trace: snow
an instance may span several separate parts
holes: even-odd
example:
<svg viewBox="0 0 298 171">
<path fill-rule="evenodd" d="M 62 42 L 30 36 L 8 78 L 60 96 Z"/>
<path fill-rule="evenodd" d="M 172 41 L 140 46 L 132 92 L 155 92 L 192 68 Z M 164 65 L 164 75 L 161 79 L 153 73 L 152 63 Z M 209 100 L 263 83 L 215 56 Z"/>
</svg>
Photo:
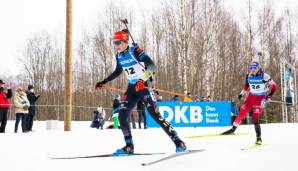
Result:
<svg viewBox="0 0 298 171">
<path fill-rule="evenodd" d="M 72 122 L 72 132 L 63 132 L 63 122 L 59 122 L 58 130 L 46 130 L 46 122 L 35 122 L 34 128 L 35 132 L 23 134 L 24 133 L 13 133 L 14 121 L 9 121 L 7 127 L 7 133 L 0 135 L 0 165 L 1 171 L 49 171 L 66 170 L 70 171 L 95 170 L 128 170 L 132 171 L 161 170 L 179 171 L 190 170 L 219 171 L 231 171 L 235 170 L 248 171 L 270 170 L 271 171 L 291 171 L 298 170 L 297 158 L 298 150 L 298 124 L 272 124 L 262 125 L 263 138 L 263 142 L 266 146 L 256 149 L 241 151 L 240 149 L 254 143 L 255 139 L 254 129 L 253 125 L 242 126 L 236 131 L 239 133 L 253 133 L 249 135 L 211 137 L 207 138 L 196 138 L 190 139 L 185 137 L 191 136 L 222 132 L 229 127 L 195 128 L 175 128 L 186 143 L 189 149 L 206 149 L 206 151 L 176 158 L 150 166 L 141 166 L 141 163 L 148 162 L 161 158 L 174 151 L 174 145 L 166 135 L 160 128 L 154 128 L 143 130 L 137 129 L 133 130 L 134 141 L 135 145 L 135 152 L 165 152 L 168 154 L 162 155 L 98 158 L 63 160 L 53 160 L 49 157 L 62 157 L 92 155 L 104 154 L 113 152 L 118 148 L 124 145 L 121 130 L 99 130 L 89 128 L 90 122 Z"/>
</svg>

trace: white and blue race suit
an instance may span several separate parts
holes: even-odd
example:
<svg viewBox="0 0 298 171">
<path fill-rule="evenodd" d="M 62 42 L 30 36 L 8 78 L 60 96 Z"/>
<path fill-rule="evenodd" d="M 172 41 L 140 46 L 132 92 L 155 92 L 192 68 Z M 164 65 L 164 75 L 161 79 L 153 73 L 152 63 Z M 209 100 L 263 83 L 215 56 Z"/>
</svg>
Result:
<svg viewBox="0 0 298 171">
<path fill-rule="evenodd" d="M 144 62 L 141 62 L 137 60 L 137 56 L 141 61 L 144 58 L 145 54 L 143 51 L 142 53 L 137 55 L 134 53 L 135 49 L 135 47 L 130 47 L 126 53 L 118 53 L 118 58 L 117 58 L 119 63 L 125 72 L 126 75 L 129 83 L 132 84 L 134 84 L 140 79 L 147 82 L 148 78 L 146 78 Z"/>
<path fill-rule="evenodd" d="M 173 128 L 160 114 L 157 109 L 156 103 L 154 97 L 148 89 L 145 89 L 141 91 L 136 91 L 135 86 L 138 80 L 148 81 L 148 77 L 146 75 L 146 68 L 152 71 L 155 69 L 155 65 L 151 59 L 143 50 L 136 46 L 130 47 L 128 46 L 125 51 L 121 52 L 116 55 L 117 64 L 116 68 L 113 73 L 103 81 L 108 82 L 116 78 L 124 71 L 125 71 L 128 81 L 128 87 L 125 93 L 125 99 L 121 103 L 121 108 L 119 114 L 120 126 L 122 131 L 124 135 L 125 142 L 128 144 L 132 143 L 132 136 L 130 126 L 128 119 L 133 109 L 136 105 L 139 100 L 143 100 L 148 112 L 151 116 L 163 129 L 173 141 L 177 138 L 177 133 Z"/>
<path fill-rule="evenodd" d="M 261 71 L 260 74 L 255 75 L 251 74 L 249 74 L 247 78 L 247 82 L 249 86 L 250 93 L 254 95 L 261 96 L 266 95 L 268 91 L 268 88 L 267 90 L 266 85 L 270 79 L 270 76 L 266 73 Z"/>
</svg>

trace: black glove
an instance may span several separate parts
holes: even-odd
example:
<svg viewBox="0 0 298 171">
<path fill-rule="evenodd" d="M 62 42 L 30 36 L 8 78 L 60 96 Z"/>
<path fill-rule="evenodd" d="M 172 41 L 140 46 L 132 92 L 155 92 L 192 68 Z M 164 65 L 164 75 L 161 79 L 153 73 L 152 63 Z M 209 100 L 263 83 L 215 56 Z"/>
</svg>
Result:
<svg viewBox="0 0 298 171">
<path fill-rule="evenodd" d="M 102 88 L 104 85 L 105 84 L 108 82 L 106 80 L 102 80 L 104 81 L 97 82 L 95 86 L 95 89 Z"/>
</svg>

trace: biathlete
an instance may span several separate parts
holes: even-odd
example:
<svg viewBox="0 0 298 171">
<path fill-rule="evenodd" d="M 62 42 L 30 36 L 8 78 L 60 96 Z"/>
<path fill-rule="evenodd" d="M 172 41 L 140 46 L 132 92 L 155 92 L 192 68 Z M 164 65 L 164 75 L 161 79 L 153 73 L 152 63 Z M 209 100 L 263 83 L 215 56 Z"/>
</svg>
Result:
<svg viewBox="0 0 298 171">
<path fill-rule="evenodd" d="M 145 104 L 147 110 L 153 119 L 158 123 L 171 139 L 174 143 L 176 147 L 176 152 L 183 152 L 186 150 L 186 146 L 184 142 L 178 137 L 177 132 L 173 128 L 160 114 L 153 96 L 147 88 L 151 75 L 154 71 L 156 67 L 151 59 L 142 49 L 135 45 L 133 46 L 129 46 L 128 41 L 129 41 L 128 32 L 126 31 L 119 31 L 114 34 L 113 38 L 113 42 L 114 46 L 117 51 L 116 58 L 117 63 L 116 68 L 112 74 L 103 80 L 96 84 L 96 88 L 101 88 L 107 83 L 115 79 L 124 71 L 129 83 L 123 99 L 121 99 L 121 105 L 125 108 L 121 108 L 119 112 L 119 116 L 120 126 L 123 133 L 126 145 L 122 148 L 116 151 L 117 154 L 134 154 L 134 145 L 132 137 L 130 125 L 128 121 L 128 117 L 138 101 L 143 100 Z"/>
<path fill-rule="evenodd" d="M 113 127 L 114 129 L 118 129 L 119 125 L 119 116 L 120 106 L 121 104 L 120 99 L 121 97 L 119 93 L 117 93 L 114 95 L 113 106 L 112 116 L 113 120 Z"/>
<path fill-rule="evenodd" d="M 256 136 L 256 140 L 255 145 L 262 145 L 261 133 L 261 129 L 259 121 L 263 110 L 267 104 L 271 101 L 271 98 L 277 88 L 276 84 L 271 78 L 268 74 L 263 71 L 258 61 L 253 59 L 249 67 L 250 73 L 246 77 L 245 85 L 238 97 L 239 102 L 244 94 L 248 94 L 248 95 L 244 102 L 240 107 L 239 114 L 235 119 L 232 128 L 222 133 L 224 135 L 233 134 L 243 119 L 253 107 L 253 121 L 255 128 Z M 270 88 L 270 93 L 267 92 L 267 86 L 271 87 Z"/>
</svg>

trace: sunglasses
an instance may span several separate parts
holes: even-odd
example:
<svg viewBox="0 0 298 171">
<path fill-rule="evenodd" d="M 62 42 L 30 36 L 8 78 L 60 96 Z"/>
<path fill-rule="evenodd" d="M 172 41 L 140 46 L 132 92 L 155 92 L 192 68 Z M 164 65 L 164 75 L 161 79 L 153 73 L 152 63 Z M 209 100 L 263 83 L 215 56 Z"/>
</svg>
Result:
<svg viewBox="0 0 298 171">
<path fill-rule="evenodd" d="M 249 69 L 251 71 L 253 71 L 257 69 L 257 67 L 255 66 L 250 66 Z"/>
<path fill-rule="evenodd" d="M 113 41 L 113 44 L 115 45 L 119 45 L 123 42 L 120 40 L 116 40 L 118 41 Z"/>
</svg>

